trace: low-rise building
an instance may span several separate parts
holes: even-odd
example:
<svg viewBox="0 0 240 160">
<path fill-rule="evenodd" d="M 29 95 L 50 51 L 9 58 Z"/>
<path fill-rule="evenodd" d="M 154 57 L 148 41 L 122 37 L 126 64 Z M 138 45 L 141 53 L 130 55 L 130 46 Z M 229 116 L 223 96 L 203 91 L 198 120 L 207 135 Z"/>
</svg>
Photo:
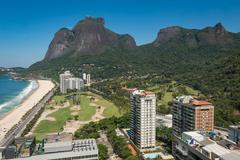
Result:
<svg viewBox="0 0 240 160">
<path fill-rule="evenodd" d="M 25 152 L 25 148 L 20 147 L 18 150 L 15 148 L 19 148 L 17 146 L 13 146 L 6 148 L 3 155 L 3 159 L 25 160 L 70 160 L 74 159 L 79 160 L 98 160 L 98 150 L 97 145 L 95 139 L 84 139 L 82 140 L 59 141 L 52 141 L 43 140 L 42 144 L 37 144 L 32 155 L 28 154 L 26 154 L 23 156 L 15 154 L 13 154 L 17 151 L 20 153 Z M 9 151 L 7 150 L 12 151 L 7 154 L 14 156 L 8 157 L 10 156 L 6 156 L 6 151 Z M 10 147 L 14 147 L 13 149 Z"/>
<path fill-rule="evenodd" d="M 183 132 L 181 137 L 178 138 L 176 142 L 176 152 L 175 156 L 177 160 L 221 160 L 236 160 L 232 157 L 236 156 L 240 157 L 240 150 L 238 146 L 237 146 L 226 138 L 227 137 L 222 137 L 218 134 L 213 132 L 211 132 L 189 131 L 191 132 Z"/>
</svg>

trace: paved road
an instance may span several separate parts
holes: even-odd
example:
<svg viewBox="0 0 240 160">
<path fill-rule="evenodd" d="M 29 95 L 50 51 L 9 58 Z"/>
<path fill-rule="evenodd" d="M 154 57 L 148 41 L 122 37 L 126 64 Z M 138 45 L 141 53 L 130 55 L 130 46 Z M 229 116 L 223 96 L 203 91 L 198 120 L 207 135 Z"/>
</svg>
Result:
<svg viewBox="0 0 240 160">
<path fill-rule="evenodd" d="M 12 140 L 13 142 L 15 136 L 21 136 L 21 135 L 23 132 L 25 128 L 31 121 L 40 110 L 43 106 L 44 108 L 45 103 L 54 95 L 54 92 L 56 88 L 55 88 L 52 90 L 45 96 L 44 97 L 37 105 L 32 108 L 30 112 L 24 120 L 19 122 L 15 129 L 13 129 L 13 131 L 4 137 L 5 138 L 1 141 L 0 145 L 1 147 L 5 147 L 12 143 Z"/>
</svg>

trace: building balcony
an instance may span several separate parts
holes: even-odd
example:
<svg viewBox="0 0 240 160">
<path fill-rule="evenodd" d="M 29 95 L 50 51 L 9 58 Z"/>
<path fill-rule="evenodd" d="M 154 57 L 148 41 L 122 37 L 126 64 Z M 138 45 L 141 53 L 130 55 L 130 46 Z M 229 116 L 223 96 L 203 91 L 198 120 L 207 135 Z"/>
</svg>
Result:
<svg viewBox="0 0 240 160">
<path fill-rule="evenodd" d="M 181 147 L 177 145 L 176 144 L 176 148 L 183 156 L 187 156 L 188 155 L 188 151 L 185 150 Z"/>
</svg>

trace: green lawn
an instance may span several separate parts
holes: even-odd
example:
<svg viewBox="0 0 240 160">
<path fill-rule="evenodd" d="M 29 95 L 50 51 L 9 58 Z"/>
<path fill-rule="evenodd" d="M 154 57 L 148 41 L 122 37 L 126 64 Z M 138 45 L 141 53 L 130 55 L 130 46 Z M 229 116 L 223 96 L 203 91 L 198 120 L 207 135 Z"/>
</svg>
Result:
<svg viewBox="0 0 240 160">
<path fill-rule="evenodd" d="M 88 95 L 83 94 L 81 95 L 80 96 L 80 106 L 81 106 L 79 114 L 79 120 L 82 121 L 86 121 L 91 120 L 91 118 L 96 112 L 96 108 L 95 106 L 91 106 L 90 103 L 90 99 L 86 96 Z"/>
<path fill-rule="evenodd" d="M 66 107 L 68 108 L 63 108 L 49 115 L 48 117 L 52 117 L 55 118 L 56 121 L 52 121 L 46 120 L 41 121 L 35 129 L 34 131 L 34 135 L 35 135 L 38 141 L 42 139 L 46 134 L 54 132 L 60 132 L 62 129 L 64 125 L 65 121 L 67 121 L 67 119 L 72 117 L 71 114 L 70 107 Z"/>
<path fill-rule="evenodd" d="M 120 114 L 117 106 L 98 95 L 90 92 L 87 92 L 80 95 L 80 103 L 79 120 L 82 121 L 89 121 L 96 112 L 96 107 L 90 105 L 90 100 L 88 96 L 92 96 L 97 97 L 98 101 L 94 102 L 97 105 L 104 106 L 105 108 L 103 115 L 105 117 L 118 116 L 116 117 L 120 116 Z M 47 134 L 57 132 L 61 132 L 63 128 L 64 124 L 68 119 L 73 117 L 71 113 L 70 107 L 63 108 L 47 116 L 55 118 L 55 121 L 44 120 L 40 122 L 33 132 L 34 136 L 36 136 L 37 141 L 40 142 Z M 50 108 L 60 104 L 62 100 L 63 101 L 66 101 L 65 96 L 54 96 L 53 98 L 53 102 L 46 105 L 46 109 L 50 109 Z"/>
<path fill-rule="evenodd" d="M 66 100 L 64 95 L 56 95 L 58 96 L 54 96 L 53 99 L 58 106 L 60 103 L 65 101 Z"/>
<path fill-rule="evenodd" d="M 104 113 L 103 111 L 103 116 L 108 118 L 109 117 L 115 116 L 118 117 L 120 116 L 119 110 L 113 103 L 106 100 L 99 96 L 98 98 L 99 98 L 97 102 L 95 103 L 101 106 L 104 106 L 105 108 Z"/>
<path fill-rule="evenodd" d="M 107 118 L 110 117 L 114 116 L 118 117 L 121 116 L 121 115 L 117 106 L 111 102 L 105 99 L 101 96 L 93 93 L 91 92 L 87 92 L 84 94 L 91 96 L 97 97 L 98 100 L 95 102 L 94 103 L 98 105 L 106 107 L 105 108 L 105 109 L 103 113 L 103 116 Z"/>
</svg>

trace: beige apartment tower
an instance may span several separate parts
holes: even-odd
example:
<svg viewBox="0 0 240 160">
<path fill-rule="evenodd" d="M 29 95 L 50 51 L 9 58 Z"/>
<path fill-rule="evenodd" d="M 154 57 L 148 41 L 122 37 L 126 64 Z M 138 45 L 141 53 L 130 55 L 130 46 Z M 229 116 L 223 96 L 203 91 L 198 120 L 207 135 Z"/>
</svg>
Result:
<svg viewBox="0 0 240 160">
<path fill-rule="evenodd" d="M 153 92 L 149 92 L 142 90 L 133 90 L 130 97 L 131 101 L 131 132 L 130 137 L 135 144 L 139 149 L 140 151 L 144 151 L 151 150 L 155 149 L 155 145 L 156 127 L 155 123 L 156 113 L 156 97 L 154 93 Z"/>
</svg>

